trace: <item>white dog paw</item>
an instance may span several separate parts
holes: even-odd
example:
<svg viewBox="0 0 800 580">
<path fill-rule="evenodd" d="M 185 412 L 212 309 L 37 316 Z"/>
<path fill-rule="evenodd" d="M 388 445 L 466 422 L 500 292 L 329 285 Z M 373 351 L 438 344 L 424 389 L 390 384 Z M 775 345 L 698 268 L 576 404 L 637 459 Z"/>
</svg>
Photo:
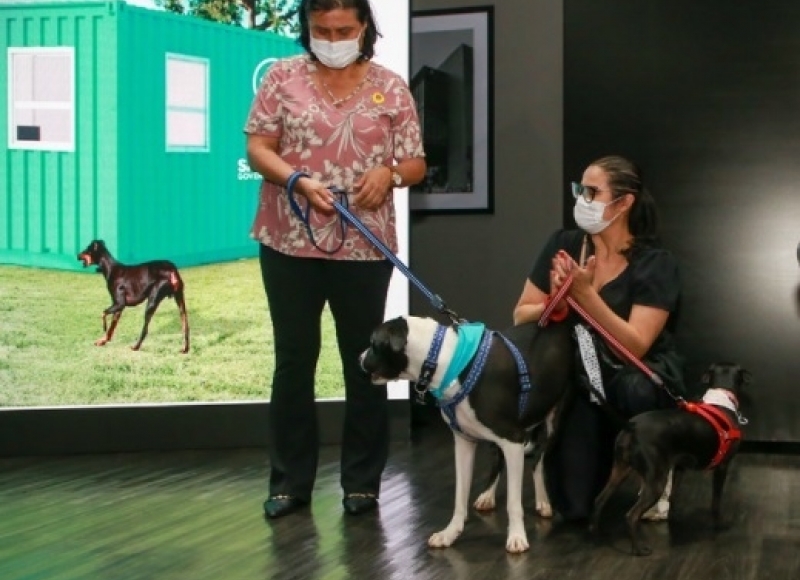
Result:
<svg viewBox="0 0 800 580">
<path fill-rule="evenodd" d="M 462 531 L 448 526 L 447 528 L 431 535 L 428 541 L 428 546 L 434 548 L 443 548 L 450 547 L 459 536 Z"/>
<path fill-rule="evenodd" d="M 506 550 L 510 553 L 521 553 L 527 551 L 529 548 L 529 544 L 525 533 L 509 533 L 506 544 Z"/>
<path fill-rule="evenodd" d="M 651 521 L 664 521 L 668 519 L 669 515 L 670 504 L 669 501 L 659 500 L 658 502 L 642 515 L 642 520 Z"/>
<path fill-rule="evenodd" d="M 485 491 L 478 496 L 473 505 L 474 508 L 479 511 L 489 511 L 494 510 L 496 506 L 495 501 L 495 494 L 489 491 Z"/>
<path fill-rule="evenodd" d="M 540 517 L 547 518 L 553 518 L 553 512 L 551 504 L 548 502 L 536 502 L 536 506 L 535 509 L 537 513 Z"/>
</svg>

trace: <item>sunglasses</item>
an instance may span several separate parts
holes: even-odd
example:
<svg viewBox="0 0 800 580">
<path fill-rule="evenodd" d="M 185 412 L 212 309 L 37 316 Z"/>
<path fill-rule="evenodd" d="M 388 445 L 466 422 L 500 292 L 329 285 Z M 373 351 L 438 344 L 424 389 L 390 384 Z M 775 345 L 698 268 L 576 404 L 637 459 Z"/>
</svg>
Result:
<svg viewBox="0 0 800 580">
<path fill-rule="evenodd" d="M 604 191 L 595 186 L 585 185 L 575 182 L 571 182 L 571 190 L 574 198 L 582 197 L 587 202 L 592 202 L 596 195 L 602 191 Z"/>
</svg>

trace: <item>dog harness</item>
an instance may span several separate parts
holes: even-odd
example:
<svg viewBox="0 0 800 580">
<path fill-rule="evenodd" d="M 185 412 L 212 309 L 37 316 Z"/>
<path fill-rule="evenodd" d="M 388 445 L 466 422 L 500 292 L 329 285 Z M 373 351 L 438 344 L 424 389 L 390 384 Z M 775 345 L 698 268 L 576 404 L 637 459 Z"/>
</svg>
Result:
<svg viewBox="0 0 800 580">
<path fill-rule="evenodd" d="M 450 385 L 472 361 L 480 346 L 482 338 L 485 332 L 485 324 L 478 322 L 458 324 L 455 328 L 458 337 L 456 347 L 449 364 L 439 385 L 430 391 L 437 400 L 442 398 L 444 392 Z"/>
<path fill-rule="evenodd" d="M 719 441 L 718 450 L 707 469 L 712 470 L 718 466 L 727 456 L 733 443 L 741 440 L 741 430 L 733 424 L 728 414 L 721 409 L 716 405 L 703 402 L 697 403 L 682 401 L 678 404 L 683 409 L 701 416 L 710 423 L 717 433 Z"/>
<path fill-rule="evenodd" d="M 450 398 L 444 401 L 444 391 L 461 372 L 454 374 L 452 380 L 448 382 L 444 382 L 430 393 L 434 396 L 451 429 L 466 437 L 456 420 L 455 407 L 469 395 L 483 372 L 491 345 L 493 337 L 497 336 L 503 340 L 516 362 L 521 389 L 519 401 L 519 416 L 523 414 L 526 408 L 531 388 L 530 376 L 525 361 L 518 349 L 509 339 L 499 332 L 486 330 L 483 328 L 481 338 L 476 350 L 475 356 L 471 358 L 471 363 L 468 373 L 459 390 Z M 431 361 L 432 352 L 437 358 L 445 332 L 441 333 L 442 338 L 438 340 L 440 325 L 436 333 L 427 358 L 423 366 L 423 374 L 425 374 L 425 368 L 436 367 L 435 358 Z M 449 368 L 445 376 L 449 376 Z"/>
</svg>

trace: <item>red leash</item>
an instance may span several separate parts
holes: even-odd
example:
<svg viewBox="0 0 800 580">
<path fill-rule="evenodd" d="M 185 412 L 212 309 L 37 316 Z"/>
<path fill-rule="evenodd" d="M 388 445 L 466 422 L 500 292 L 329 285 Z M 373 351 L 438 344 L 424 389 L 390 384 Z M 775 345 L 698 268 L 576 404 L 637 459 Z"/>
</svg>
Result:
<svg viewBox="0 0 800 580">
<path fill-rule="evenodd" d="M 566 295 L 573 280 L 573 275 L 571 272 L 567 277 L 564 283 L 554 296 L 550 298 L 540 318 L 538 323 L 540 327 L 546 326 L 557 304 L 563 299 L 583 318 L 617 350 L 625 356 L 632 364 L 638 368 L 655 384 L 665 389 L 671 396 L 675 397 L 665 386 L 661 378 L 623 345 L 607 331 L 587 312 L 571 297 Z"/>
<path fill-rule="evenodd" d="M 561 288 L 548 300 L 538 323 L 540 327 L 546 326 L 553 313 L 557 304 L 563 299 L 587 322 L 634 365 L 638 368 L 655 384 L 665 389 L 670 396 L 678 402 L 679 407 L 689 412 L 698 414 L 710 423 L 717 433 L 719 441 L 718 451 L 707 469 L 712 469 L 719 465 L 728 454 L 733 443 L 741 440 L 741 431 L 733 425 L 727 415 L 711 404 L 686 402 L 682 397 L 675 396 L 664 384 L 661 378 L 608 332 L 587 312 L 572 298 L 566 295 L 573 280 L 573 274 L 570 273 Z"/>
</svg>

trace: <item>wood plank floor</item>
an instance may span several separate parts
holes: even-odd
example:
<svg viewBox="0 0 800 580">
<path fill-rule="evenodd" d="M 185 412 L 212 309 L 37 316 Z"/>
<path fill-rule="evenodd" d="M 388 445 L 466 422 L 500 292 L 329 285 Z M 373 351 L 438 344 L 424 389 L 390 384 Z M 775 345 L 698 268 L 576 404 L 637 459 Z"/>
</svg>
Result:
<svg viewBox="0 0 800 580">
<path fill-rule="evenodd" d="M 44 458 L 0 459 L 0 580 L 110 579 L 114 580 L 385 579 L 642 579 L 787 580 L 800 578 L 800 456 L 742 454 L 735 462 L 724 500 L 729 527 L 715 534 L 709 516 L 710 476 L 702 472 L 686 475 L 669 523 L 643 525 L 655 554 L 646 558 L 631 558 L 621 519 L 635 491 L 624 488 L 605 513 L 602 544 L 589 543 L 581 530 L 555 525 L 532 514 L 532 484 L 525 478 L 526 523 L 532 550 L 520 556 L 504 553 L 506 517 L 503 509 L 486 516 L 472 513 L 463 536 L 452 549 L 428 550 L 425 539 L 449 521 L 454 487 L 451 438 L 443 426 L 431 423 L 421 429 L 412 441 L 393 445 L 378 513 L 354 518 L 341 513 L 337 447 L 324 448 L 313 504 L 309 511 L 271 522 L 263 520 L 261 505 L 266 492 L 267 462 L 263 449 L 227 451 L 152 453 Z M 475 470 L 483 475 L 489 455 L 482 449 Z M 484 478 L 477 475 L 472 497 Z"/>
</svg>

